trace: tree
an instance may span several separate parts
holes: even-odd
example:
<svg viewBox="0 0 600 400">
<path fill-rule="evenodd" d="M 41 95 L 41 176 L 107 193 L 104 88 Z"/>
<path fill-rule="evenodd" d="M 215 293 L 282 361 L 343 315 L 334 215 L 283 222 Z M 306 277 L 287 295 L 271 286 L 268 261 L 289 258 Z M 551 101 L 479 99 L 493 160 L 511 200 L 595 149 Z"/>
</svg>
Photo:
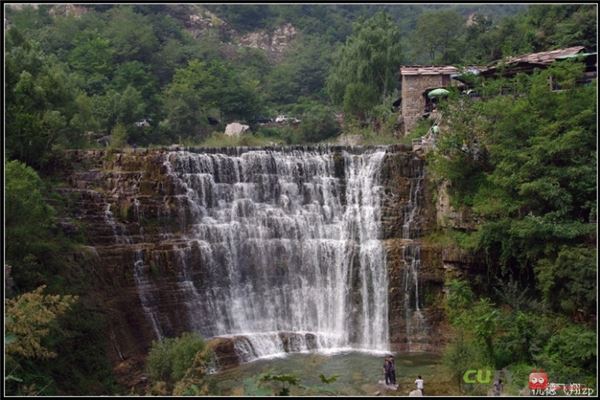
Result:
<svg viewBox="0 0 600 400">
<path fill-rule="evenodd" d="M 576 325 L 566 327 L 553 334 L 544 347 L 543 351 L 536 359 L 545 365 L 549 376 L 555 377 L 556 380 L 581 382 L 587 386 L 595 386 L 596 380 L 596 370 L 597 350 L 596 352 L 597 335 L 594 330 Z"/>
<path fill-rule="evenodd" d="M 109 81 L 109 75 L 112 71 L 112 67 L 111 63 L 114 51 L 109 40 L 98 36 L 95 32 L 85 32 L 78 34 L 75 40 L 76 46 L 69 52 L 69 64 L 74 71 L 81 75 L 82 85 L 86 92 L 91 95 L 95 94 L 102 93 Z"/>
<path fill-rule="evenodd" d="M 43 197 L 43 182 L 32 168 L 17 160 L 12 160 L 5 163 L 5 205 L 6 217 L 5 221 L 6 245 L 6 256 L 8 261 L 17 264 L 24 259 L 27 254 L 38 253 L 40 242 L 46 242 L 50 236 L 49 229 L 52 224 L 55 212 L 53 208 L 47 205 Z M 17 269 L 15 276 L 19 274 Z"/>
<path fill-rule="evenodd" d="M 113 78 L 111 82 L 111 87 L 120 92 L 124 91 L 130 86 L 139 91 L 146 103 L 158 92 L 158 85 L 154 76 L 150 71 L 150 67 L 148 65 L 138 61 L 132 61 L 118 65 L 115 70 Z"/>
<path fill-rule="evenodd" d="M 143 118 L 145 115 L 146 104 L 142 95 L 137 89 L 130 85 L 129 84 L 119 97 L 117 109 L 117 122 L 130 126 L 135 122 Z"/>
<path fill-rule="evenodd" d="M 69 124 L 74 129 L 80 132 L 96 131 L 101 127 L 94 113 L 92 99 L 84 93 L 80 93 L 75 100 L 76 111 Z"/>
<path fill-rule="evenodd" d="M 315 143 L 334 136 L 340 132 L 340 127 L 334 116 L 334 111 L 328 107 L 315 106 L 305 111 L 305 112 L 302 116 L 302 120 L 300 126 L 300 130 L 303 140 L 309 143 Z"/>
<path fill-rule="evenodd" d="M 57 357 L 57 353 L 47 343 L 50 335 L 56 335 L 58 326 L 57 322 L 60 317 L 68 311 L 77 300 L 77 296 L 65 295 L 66 296 L 43 294 L 45 286 L 41 286 L 32 292 L 28 292 L 6 301 L 6 331 L 7 343 L 5 348 L 6 366 L 16 378 L 6 381 L 8 393 L 19 394 L 38 394 L 53 381 L 49 381 L 43 388 L 36 384 L 39 378 L 48 379 L 48 377 L 40 377 L 35 374 L 31 375 L 28 366 L 31 360 L 43 360 Z"/>
<path fill-rule="evenodd" d="M 319 99 L 323 99 L 324 95 L 323 90 L 331 62 L 333 48 L 317 36 L 303 36 L 295 39 L 286 51 L 284 60 L 273 68 L 271 74 L 267 77 L 268 93 L 270 101 L 276 104 L 290 104 L 298 101 L 300 97 Z"/>
<path fill-rule="evenodd" d="M 584 371 L 594 371 L 589 362 L 595 358 L 595 333 L 589 329 L 595 318 L 597 297 L 594 278 L 596 271 L 596 124 L 596 86 L 577 84 L 584 68 L 579 62 L 558 62 L 544 71 L 505 80 L 489 81 L 477 89 L 484 95 L 476 102 L 463 98 L 449 98 L 444 115 L 452 115 L 447 132 L 439 138 L 431 163 L 436 174 L 449 181 L 453 189 L 450 194 L 455 206 L 469 209 L 477 218 L 476 230 L 465 235 L 487 271 L 487 285 L 480 289 L 491 291 L 499 280 L 508 280 L 538 297 L 527 301 L 507 301 L 499 308 L 480 300 L 463 312 L 457 307 L 448 307 L 452 325 L 459 323 L 481 349 L 487 359 L 492 358 L 496 368 L 534 362 L 555 376 L 571 376 L 595 386 L 595 375 Z M 550 79 L 562 88 L 554 92 L 548 83 Z M 582 335 L 575 348 L 571 346 L 576 335 Z"/>
<path fill-rule="evenodd" d="M 34 167 L 39 167 L 45 164 L 52 149 L 56 146 L 67 143 L 77 143 L 81 141 L 83 132 L 76 132 L 68 124 L 74 114 L 75 87 L 71 78 L 62 64 L 57 61 L 55 57 L 48 56 L 41 51 L 37 43 L 26 40 L 17 29 L 11 29 L 7 34 L 6 93 L 6 128 L 9 133 L 6 137 L 7 154 L 9 158 L 18 159 Z"/>
<path fill-rule="evenodd" d="M 574 316 L 580 314 L 589 315 L 593 314 L 597 298 L 595 279 L 597 260 L 595 249 L 584 246 L 562 246 L 555 259 L 542 259 L 536 265 L 536 272 L 545 302 L 553 309 Z"/>
<path fill-rule="evenodd" d="M 128 135 L 126 127 L 121 123 L 117 123 L 111 132 L 110 145 L 110 149 L 119 149 L 124 147 L 127 143 L 127 139 Z"/>
<path fill-rule="evenodd" d="M 343 108 L 344 112 L 350 115 L 358 116 L 360 120 L 364 120 L 368 114 L 368 112 L 376 106 L 380 99 L 379 98 L 375 88 L 360 82 L 355 83 L 350 83 L 346 86 L 343 99 Z"/>
<path fill-rule="evenodd" d="M 397 71 L 402 59 L 400 44 L 401 39 L 399 30 L 389 15 L 385 13 L 379 13 L 369 19 L 358 21 L 353 28 L 353 33 L 339 50 L 333 58 L 334 62 L 327 79 L 327 91 L 335 105 L 347 104 L 357 105 L 357 91 L 364 89 L 369 101 L 365 101 L 360 106 L 367 107 L 361 109 L 362 113 L 366 113 L 375 105 L 373 101 L 376 96 L 381 102 L 394 91 L 397 85 Z M 357 112 L 359 107 L 349 107 Z"/>
<path fill-rule="evenodd" d="M 251 119 L 260 110 L 260 102 L 257 93 L 257 82 L 244 81 L 230 65 L 222 62 L 214 61 L 207 63 L 197 60 L 191 60 L 186 67 L 177 70 L 172 82 L 166 89 L 164 103 L 167 116 L 166 123 L 173 137 L 180 135 L 187 136 L 205 136 L 208 132 L 207 116 L 216 113 L 219 119 L 229 120 L 243 118 Z"/>
<path fill-rule="evenodd" d="M 438 64 L 450 64 L 458 62 L 461 56 L 459 52 L 460 48 L 460 38 L 463 33 L 465 21 L 462 16 L 455 11 L 451 10 L 445 11 L 437 11 L 425 12 L 419 16 L 414 34 L 414 41 L 419 44 L 418 48 L 420 52 L 427 54 L 427 62 Z"/>
<path fill-rule="evenodd" d="M 42 342 L 48 336 L 49 328 L 53 321 L 66 312 L 77 301 L 77 296 L 43 295 L 44 285 L 33 291 L 25 293 L 14 299 L 8 300 L 6 312 L 8 319 L 6 327 L 8 333 L 16 338 L 6 346 L 7 355 L 29 358 L 51 358 L 56 357 L 56 353 L 45 347 Z"/>
<path fill-rule="evenodd" d="M 441 138 L 434 162 L 434 169 L 450 180 L 459 200 L 467 193 L 471 201 L 462 205 L 469 206 L 482 218 L 482 223 L 472 235 L 478 249 L 488 256 L 488 266 L 492 273 L 509 272 L 526 287 L 537 273 L 541 281 L 548 281 L 541 272 L 553 264 L 563 246 L 573 246 L 591 242 L 594 230 L 592 222 L 595 217 L 595 138 L 596 124 L 594 116 L 595 90 L 594 86 L 575 86 L 575 81 L 582 72 L 582 65 L 566 62 L 529 77 L 521 76 L 509 81 L 498 81 L 496 87 L 513 87 L 517 93 L 491 96 L 472 105 L 463 116 L 471 122 L 460 125 L 452 124 L 452 133 Z M 561 92 L 552 92 L 547 82 L 550 76 L 565 89 Z M 470 177 L 471 170 L 464 165 L 480 165 L 477 180 Z M 590 261 L 583 261 L 577 264 L 586 270 Z M 464 111 L 463 100 L 457 100 L 456 106 Z M 486 91 L 494 87 L 494 82 L 486 82 Z M 583 279 L 590 273 L 573 274 Z M 577 296 L 581 299 L 589 296 Z"/>
<path fill-rule="evenodd" d="M 150 61 L 158 47 L 158 42 L 148 17 L 134 12 L 133 8 L 129 6 L 117 6 L 109 11 L 110 16 L 108 24 L 106 28 L 106 34 L 111 43 L 114 50 L 114 56 L 113 60 L 118 63 L 137 60 L 137 61 L 146 62 Z"/>
<path fill-rule="evenodd" d="M 529 7 L 525 17 L 526 22 L 535 32 L 533 39 L 534 48 L 538 51 L 556 46 L 565 47 L 579 45 L 583 45 L 594 51 L 597 47 L 596 10 L 589 5 L 573 4 L 566 4 L 562 5 L 533 5 Z"/>
</svg>

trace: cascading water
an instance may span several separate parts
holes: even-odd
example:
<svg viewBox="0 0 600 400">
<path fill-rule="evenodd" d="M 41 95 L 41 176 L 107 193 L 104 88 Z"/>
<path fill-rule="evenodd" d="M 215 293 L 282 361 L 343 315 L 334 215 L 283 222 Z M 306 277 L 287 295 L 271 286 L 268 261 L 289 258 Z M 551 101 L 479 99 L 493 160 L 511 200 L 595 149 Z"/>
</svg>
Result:
<svg viewBox="0 0 600 400">
<path fill-rule="evenodd" d="M 158 340 L 161 340 L 163 337 L 157 315 L 155 304 L 156 303 L 149 293 L 154 289 L 151 281 L 145 272 L 147 267 L 144 263 L 143 253 L 142 250 L 137 250 L 135 254 L 134 269 L 134 277 L 140 301 L 145 314 L 149 318 L 155 335 Z"/>
<path fill-rule="evenodd" d="M 152 282 L 147 276 L 146 271 L 149 268 L 144 263 L 143 251 L 139 249 L 135 251 L 134 260 L 134 280 L 136 284 L 137 291 L 144 313 L 149 319 L 153 328 L 154 333 L 157 339 L 161 340 L 164 336 L 160 328 L 156 308 L 156 301 L 151 294 L 155 288 Z M 111 210 L 111 204 L 108 203 L 105 210 L 104 217 L 106 223 L 111 227 L 114 239 L 116 244 L 132 244 L 132 240 L 124 226 L 116 221 Z M 137 197 L 134 202 L 134 213 L 139 223 L 140 219 L 139 204 Z M 140 228 L 142 235 L 144 231 Z"/>
<path fill-rule="evenodd" d="M 388 289 L 385 255 L 380 236 L 380 195 L 379 172 L 386 150 L 370 150 L 360 154 L 323 148 L 303 151 L 250 150 L 231 155 L 215 153 L 201 154 L 184 151 L 166 153 L 165 171 L 178 186 L 178 210 L 181 224 L 185 227 L 185 244 L 174 244 L 178 269 L 178 286 L 184 297 L 190 326 L 207 337 L 220 336 L 236 337 L 235 346 L 243 361 L 292 351 L 349 349 L 379 351 L 388 351 Z"/>
<path fill-rule="evenodd" d="M 420 244 L 416 239 L 419 235 L 418 222 L 415 217 L 417 216 L 420 205 L 422 183 L 424 178 L 422 168 L 419 175 L 411 180 L 411 184 L 409 198 L 406 209 L 402 232 L 403 237 L 406 241 L 403 251 L 403 258 L 406 264 L 404 280 L 405 284 L 404 293 L 405 293 L 404 302 L 407 345 L 407 351 L 412 351 L 412 338 L 422 335 L 426 322 L 420 307 L 419 286 L 418 276 L 421 264 L 420 250 Z"/>
</svg>

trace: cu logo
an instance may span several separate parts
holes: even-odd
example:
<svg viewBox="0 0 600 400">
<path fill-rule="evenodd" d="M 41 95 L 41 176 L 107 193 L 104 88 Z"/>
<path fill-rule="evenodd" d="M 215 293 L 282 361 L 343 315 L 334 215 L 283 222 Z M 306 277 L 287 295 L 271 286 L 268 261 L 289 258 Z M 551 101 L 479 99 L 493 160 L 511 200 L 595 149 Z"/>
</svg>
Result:
<svg viewBox="0 0 600 400">
<path fill-rule="evenodd" d="M 547 388 L 548 386 L 548 377 L 546 373 L 541 371 L 536 373 L 535 369 L 529 376 L 529 388 L 532 390 L 543 390 Z"/>
</svg>

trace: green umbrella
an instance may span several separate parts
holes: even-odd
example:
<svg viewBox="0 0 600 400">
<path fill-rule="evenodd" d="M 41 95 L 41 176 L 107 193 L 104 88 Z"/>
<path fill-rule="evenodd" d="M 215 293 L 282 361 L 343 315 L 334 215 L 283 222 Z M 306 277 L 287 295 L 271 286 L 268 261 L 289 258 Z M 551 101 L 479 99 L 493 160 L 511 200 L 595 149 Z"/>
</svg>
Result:
<svg viewBox="0 0 600 400">
<path fill-rule="evenodd" d="M 429 92 L 427 95 L 430 98 L 441 96 L 447 96 L 450 92 L 447 90 L 442 88 L 438 88 Z"/>
</svg>

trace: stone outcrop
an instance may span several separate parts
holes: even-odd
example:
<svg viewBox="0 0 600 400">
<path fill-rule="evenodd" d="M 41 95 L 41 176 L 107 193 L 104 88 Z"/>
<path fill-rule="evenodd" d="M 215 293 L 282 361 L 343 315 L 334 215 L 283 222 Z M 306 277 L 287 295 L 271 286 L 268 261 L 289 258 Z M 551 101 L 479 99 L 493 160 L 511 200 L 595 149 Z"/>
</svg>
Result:
<svg viewBox="0 0 600 400">
<path fill-rule="evenodd" d="M 290 23 L 286 23 L 279 26 L 272 32 L 261 31 L 251 32 L 240 37 L 238 42 L 242 46 L 254 48 L 258 48 L 264 50 L 274 58 L 278 60 L 298 33 L 295 27 Z"/>
</svg>

